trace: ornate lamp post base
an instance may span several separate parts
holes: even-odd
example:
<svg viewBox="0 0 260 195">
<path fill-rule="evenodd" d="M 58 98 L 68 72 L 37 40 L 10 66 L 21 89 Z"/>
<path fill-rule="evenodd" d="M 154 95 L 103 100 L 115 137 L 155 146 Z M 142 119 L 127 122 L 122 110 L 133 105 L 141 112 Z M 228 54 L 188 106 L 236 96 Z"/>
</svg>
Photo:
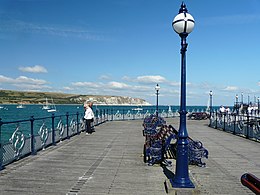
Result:
<svg viewBox="0 0 260 195">
<path fill-rule="evenodd" d="M 187 166 L 188 168 L 188 161 L 187 154 L 186 154 L 188 150 L 188 143 L 184 143 L 189 141 L 179 139 L 177 143 L 177 155 L 178 161 L 176 161 L 176 167 L 178 167 L 178 169 L 176 169 L 175 177 L 172 179 L 170 179 L 170 181 L 172 185 L 173 188 L 195 188 L 195 187 L 192 181 L 190 180 L 188 171 Z M 178 143 L 181 142 L 183 143 Z"/>
</svg>

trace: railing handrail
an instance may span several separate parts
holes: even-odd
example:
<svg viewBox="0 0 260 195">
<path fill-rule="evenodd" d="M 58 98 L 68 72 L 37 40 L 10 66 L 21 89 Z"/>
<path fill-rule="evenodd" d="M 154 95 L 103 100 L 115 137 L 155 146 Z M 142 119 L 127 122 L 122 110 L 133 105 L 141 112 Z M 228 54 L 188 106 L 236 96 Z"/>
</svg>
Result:
<svg viewBox="0 0 260 195">
<path fill-rule="evenodd" d="M 214 128 L 217 129 L 222 129 L 223 131 L 227 131 L 231 132 L 235 135 L 244 136 L 242 137 L 256 141 L 260 141 L 260 115 L 256 114 L 251 114 L 247 113 L 243 114 L 234 112 L 226 113 L 222 113 L 217 111 L 215 112 L 211 112 L 211 117 L 209 121 L 209 126 Z"/>
<path fill-rule="evenodd" d="M 54 118 L 59 117 L 63 117 L 67 115 L 65 114 L 63 114 L 57 115 L 53 114 L 50 116 L 35 118 L 33 114 L 29 119 L 24 119 L 12 121 L 4 121 L 0 118 L 1 123 L 4 124 L 20 123 L 25 122 L 29 122 L 33 116 L 34 120 L 41 120 L 48 119 L 52 118 L 53 115 L 56 117 Z M 74 113 L 68 115 L 70 116 L 80 114 L 78 111 L 77 113 Z"/>
<path fill-rule="evenodd" d="M 64 114 L 55 115 L 53 112 L 51 116 L 41 117 L 36 117 L 32 116 L 27 119 L 18 120 L 10 121 L 3 121 L 0 117 L 0 170 L 7 164 L 12 163 L 13 161 L 28 155 L 29 154 L 36 155 L 38 150 L 44 149 L 51 145 L 55 146 L 57 142 L 61 141 L 65 139 L 70 139 L 70 137 L 76 135 L 85 130 L 85 125 L 83 120 L 84 112 L 78 112 L 70 114 L 67 112 Z M 148 114 L 152 114 L 156 109 L 145 109 L 137 111 L 128 109 L 115 109 L 104 109 L 96 110 L 96 114 L 94 122 L 94 127 L 107 121 L 120 120 L 138 120 L 143 119 Z M 12 134 L 11 138 L 7 140 L 3 144 L 2 136 L 3 126 L 7 133 L 10 129 L 6 130 L 6 125 L 11 125 L 13 124 L 17 124 L 15 128 L 13 127 L 11 128 L 15 131 L 10 131 Z M 167 112 L 163 112 L 158 114 L 164 115 L 165 118 L 174 116 L 178 113 L 172 112 Z M 24 127 L 28 127 L 27 132 L 26 130 L 27 135 L 24 135 L 23 130 L 20 130 L 20 125 Z M 25 147 L 27 151 L 24 151 L 24 145 L 28 145 Z M 43 120 L 40 125 L 38 121 L 40 121 Z M 58 125 L 57 123 L 57 119 L 59 119 Z M 7 147 L 7 145 L 11 145 L 11 147 Z M 76 116 L 76 119 L 71 117 Z M 120 117 L 116 115 L 119 113 Z M 55 121 L 57 125 L 55 128 Z M 11 150 L 7 152 L 6 150 Z"/>
</svg>

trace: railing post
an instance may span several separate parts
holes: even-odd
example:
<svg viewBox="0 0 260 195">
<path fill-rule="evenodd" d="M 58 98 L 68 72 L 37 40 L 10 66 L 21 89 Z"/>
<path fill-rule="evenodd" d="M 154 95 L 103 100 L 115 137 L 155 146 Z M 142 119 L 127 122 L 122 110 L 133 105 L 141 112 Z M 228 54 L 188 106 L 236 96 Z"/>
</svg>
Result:
<svg viewBox="0 0 260 195">
<path fill-rule="evenodd" d="M 111 121 L 113 121 L 113 109 L 111 109 Z"/>
<path fill-rule="evenodd" d="M 3 150 L 2 137 L 2 133 L 1 128 L 3 123 L 1 117 L 0 119 L 0 170 L 4 169 L 3 168 Z"/>
<path fill-rule="evenodd" d="M 224 120 L 223 129 L 225 132 L 226 128 L 225 130 L 226 123 L 226 119 L 227 113 L 225 111 L 224 116 Z"/>
<path fill-rule="evenodd" d="M 55 127 L 54 122 L 55 116 L 53 112 L 51 117 L 52 119 L 52 145 L 55 146 L 56 145 L 55 136 Z"/>
<path fill-rule="evenodd" d="M 235 134 L 236 127 L 237 115 L 235 114 L 234 126 L 233 131 L 234 136 L 236 133 Z"/>
<path fill-rule="evenodd" d="M 249 113 L 247 113 L 247 129 L 246 138 L 249 139 Z"/>
<path fill-rule="evenodd" d="M 77 123 L 76 122 L 77 125 L 77 133 L 79 136 L 79 112 L 76 113 L 76 117 Z"/>
<path fill-rule="evenodd" d="M 124 121 L 124 108 L 122 111 L 123 118 L 122 118 Z"/>
<path fill-rule="evenodd" d="M 31 125 L 31 153 L 32 155 L 36 155 L 37 153 L 37 151 L 35 149 L 35 144 L 34 129 L 34 120 L 35 120 L 33 116 L 32 115 L 30 119 Z"/>
<path fill-rule="evenodd" d="M 216 112 L 216 118 L 215 129 L 217 129 L 218 117 L 217 113 L 218 115 L 218 112 Z"/>
<path fill-rule="evenodd" d="M 103 117 L 102 113 L 103 115 L 103 110 L 100 110 L 101 123 L 100 121 L 101 125 L 103 122 Z"/>
<path fill-rule="evenodd" d="M 210 112 L 209 121 L 209 125 L 207 126 L 212 127 L 212 122 L 211 117 L 212 119 L 211 114 L 212 116 L 212 112 Z"/>
<path fill-rule="evenodd" d="M 66 112 L 66 119 L 67 133 L 67 139 L 70 139 L 69 132 L 69 114 L 70 113 Z"/>
<path fill-rule="evenodd" d="M 95 115 L 97 120 L 95 122 L 97 126 L 99 124 L 99 120 L 98 113 L 99 115 L 98 110 L 95 110 Z"/>
</svg>

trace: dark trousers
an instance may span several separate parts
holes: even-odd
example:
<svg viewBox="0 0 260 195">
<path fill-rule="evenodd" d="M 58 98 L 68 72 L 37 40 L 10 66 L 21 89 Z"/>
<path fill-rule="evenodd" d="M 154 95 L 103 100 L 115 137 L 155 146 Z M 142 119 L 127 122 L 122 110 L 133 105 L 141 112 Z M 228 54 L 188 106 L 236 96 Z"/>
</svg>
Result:
<svg viewBox="0 0 260 195">
<path fill-rule="evenodd" d="M 87 119 L 85 120 L 86 124 L 86 132 L 88 133 L 92 133 L 91 124 L 91 119 Z"/>
</svg>

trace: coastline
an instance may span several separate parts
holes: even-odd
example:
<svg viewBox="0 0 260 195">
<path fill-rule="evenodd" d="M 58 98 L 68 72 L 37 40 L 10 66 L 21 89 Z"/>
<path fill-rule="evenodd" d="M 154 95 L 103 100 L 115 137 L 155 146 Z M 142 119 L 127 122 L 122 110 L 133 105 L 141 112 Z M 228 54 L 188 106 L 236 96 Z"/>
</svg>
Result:
<svg viewBox="0 0 260 195">
<path fill-rule="evenodd" d="M 143 105 L 137 104 L 108 104 L 104 103 L 102 104 L 98 103 L 94 103 L 94 105 L 107 106 L 141 106 L 139 107 L 146 106 L 155 106 L 151 104 L 141 104 Z M 74 104 L 54 104 L 57 105 L 82 105 L 85 103 L 76 103 Z M 41 106 L 46 104 L 41 103 L 35 104 L 27 103 L 29 104 L 24 103 L 23 105 L 39 105 Z M 20 105 L 17 103 L 2 103 L 4 104 L 0 104 L 1 105 Z M 169 106 L 167 105 L 161 105 L 164 106 Z"/>
</svg>

